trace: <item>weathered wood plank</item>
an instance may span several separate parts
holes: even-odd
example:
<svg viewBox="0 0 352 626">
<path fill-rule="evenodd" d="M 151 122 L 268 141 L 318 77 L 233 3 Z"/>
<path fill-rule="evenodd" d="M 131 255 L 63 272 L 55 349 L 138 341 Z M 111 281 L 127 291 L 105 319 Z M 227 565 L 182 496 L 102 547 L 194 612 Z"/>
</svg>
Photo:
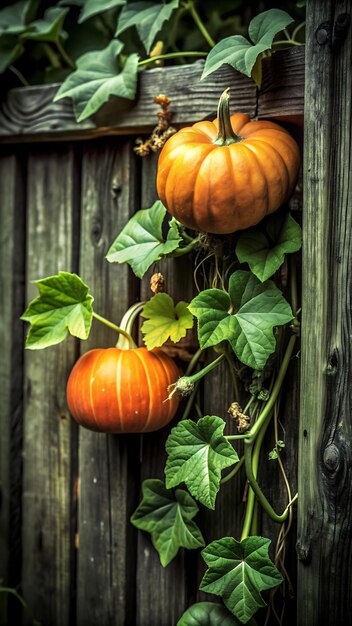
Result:
<svg viewBox="0 0 352 626">
<path fill-rule="evenodd" d="M 25 179 L 23 163 L 15 154 L 3 150 L 0 155 L 0 271 L 1 277 L 0 304 L 0 342 L 1 348 L 0 371 L 0 585 L 18 585 L 20 579 L 21 557 L 20 528 L 21 518 L 21 489 L 22 475 L 21 452 L 23 397 L 23 328 L 19 318 L 24 308 L 24 267 Z M 1 596 L 0 624 L 7 623 L 6 611 L 7 597 Z M 4 615 L 1 609 L 4 606 Z"/>
<path fill-rule="evenodd" d="M 240 74 L 228 66 L 214 73 L 204 81 L 200 81 L 204 63 L 197 62 L 187 66 L 152 69 L 141 73 L 136 102 L 119 99 L 113 99 L 105 105 L 95 117 L 78 124 L 75 120 L 70 100 L 66 99 L 56 103 L 52 102 L 59 85 L 37 86 L 25 88 L 18 88 L 10 91 L 6 100 L 0 110 L 0 138 L 12 137 L 41 140 L 48 140 L 54 136 L 65 140 L 70 134 L 76 138 L 87 138 L 100 135 L 150 131 L 157 123 L 156 111 L 160 109 L 153 101 L 154 96 L 164 93 L 172 99 L 173 125 L 192 123 L 216 111 L 219 96 L 226 87 L 232 86 L 232 101 L 234 109 L 238 107 L 253 116 L 256 112 L 256 89 L 252 80 Z"/>
<path fill-rule="evenodd" d="M 334 36 L 333 20 L 351 10 L 350 2 L 324 0 L 318 4 L 312 0 L 307 5 L 307 31 L 305 113 L 305 153 L 303 279 L 302 360 L 301 412 L 299 471 L 298 579 L 299 583 L 298 623 L 303 626 L 334 626 L 349 622 L 352 611 L 352 592 L 349 580 L 352 563 L 351 544 L 352 521 L 350 469 L 351 465 L 352 397 L 351 393 L 352 365 L 351 337 L 352 333 L 351 305 L 352 203 L 351 81 L 352 33 L 350 28 L 339 48 L 329 46 L 329 37 Z"/>
<path fill-rule="evenodd" d="M 72 582 L 70 578 L 73 552 L 73 537 L 70 524 L 71 514 L 71 473 L 74 462 L 73 446 L 75 427 L 70 421 L 66 406 L 65 381 L 74 359 L 75 345 L 73 340 L 68 340 L 61 345 L 41 351 L 27 351 L 25 355 L 25 383 L 23 505 L 23 569 L 22 574 L 23 592 L 35 617 L 44 624 L 66 626 L 69 619 Z M 58 148 L 32 149 L 29 157 L 28 168 L 27 273 L 27 302 L 37 295 L 37 290 L 31 281 L 55 273 L 59 270 L 70 270 L 73 264 L 74 249 L 76 245 L 73 212 L 77 198 L 77 183 L 74 151 L 69 145 Z"/>
<path fill-rule="evenodd" d="M 138 536 L 137 586 L 137 626 L 169 626 L 176 623 L 187 605 L 187 595 L 189 591 L 187 584 L 186 557 L 184 550 L 180 550 L 179 554 L 165 569 L 161 566 L 159 558 L 150 541 L 150 536 L 139 531 Z M 143 279 L 141 287 L 141 300 L 147 300 L 153 295 L 149 287 L 150 275 L 159 270 L 165 277 L 165 290 L 174 298 L 175 302 L 182 300 L 189 301 L 192 296 L 192 263 L 188 258 L 182 257 L 178 259 L 168 259 L 155 264 Z M 172 424 L 159 431 L 141 436 L 141 482 L 148 478 L 158 478 L 165 480 L 164 469 L 166 460 L 165 443 L 171 428 L 177 419 L 177 415 Z M 156 198 L 155 178 L 157 157 L 153 155 L 142 160 L 141 191 L 142 208 L 146 208 L 152 205 Z"/>
<path fill-rule="evenodd" d="M 112 99 L 94 117 L 79 124 L 75 121 L 70 100 L 66 99 L 56 103 L 52 102 L 59 85 L 34 86 L 10 90 L 0 106 L 0 142 L 24 141 L 47 141 L 52 139 L 65 140 L 69 137 L 79 139 L 89 138 L 102 135 L 125 134 L 150 131 L 156 124 L 156 106 L 153 101 L 154 96 L 164 92 L 172 101 L 173 125 L 189 124 L 216 113 L 219 95 L 227 87 L 231 86 L 231 107 L 233 111 L 240 111 L 261 117 L 296 118 L 303 115 L 304 61 L 304 47 L 277 52 L 263 61 L 263 83 L 259 99 L 254 82 L 226 65 L 202 81 L 200 79 L 204 64 L 203 60 L 190 65 L 152 69 L 141 73 L 136 102 Z"/>
<path fill-rule="evenodd" d="M 263 71 L 262 84 L 258 96 L 258 117 L 263 118 L 274 118 L 286 121 L 294 121 L 303 124 L 304 93 L 304 77 L 305 63 L 304 65 L 305 51 L 304 46 L 299 46 L 284 50 L 275 52 L 270 59 L 270 62 L 263 62 Z"/>
<path fill-rule="evenodd" d="M 130 435 L 109 436 L 80 429 L 79 433 L 79 473 L 80 479 L 79 502 L 79 540 L 77 582 L 77 625 L 121 626 L 135 623 L 135 557 L 136 531 L 128 521 L 137 504 L 139 479 L 139 437 Z M 95 298 L 94 307 L 97 312 L 118 324 L 125 310 L 137 299 L 137 283 L 126 266 L 110 265 L 104 258 L 113 239 L 135 210 L 138 188 L 136 178 L 134 155 L 130 141 L 113 140 L 95 143 L 85 147 L 82 163 L 81 237 L 80 262 L 80 274 L 90 287 Z M 95 321 L 89 341 L 82 346 L 82 350 L 98 347 L 116 345 L 116 333 Z"/>
</svg>

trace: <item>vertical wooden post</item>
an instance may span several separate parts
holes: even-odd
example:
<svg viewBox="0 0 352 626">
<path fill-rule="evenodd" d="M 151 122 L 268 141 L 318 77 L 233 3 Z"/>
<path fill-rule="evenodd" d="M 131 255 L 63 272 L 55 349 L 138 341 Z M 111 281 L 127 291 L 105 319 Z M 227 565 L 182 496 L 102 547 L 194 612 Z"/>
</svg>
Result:
<svg viewBox="0 0 352 626">
<path fill-rule="evenodd" d="M 351 104 L 352 82 L 351 60 L 352 52 L 352 34 L 348 22 L 352 7 L 348 1 L 310 0 L 307 7 L 305 122 L 303 288 L 301 419 L 299 443 L 299 520 L 297 550 L 299 559 L 298 574 L 298 625 L 303 626 L 337 626 L 349 623 L 352 612 L 352 590 L 350 576 L 352 561 L 351 541 L 352 525 L 351 435 L 352 431 L 352 325 L 351 302 L 352 280 L 351 268 L 352 248 L 352 113 Z"/>
<path fill-rule="evenodd" d="M 137 504 L 139 479 L 139 437 L 132 435 L 106 435 L 79 428 L 79 473 L 80 483 L 78 507 L 77 626 L 110 626 L 115 625 L 127 626 L 135 623 L 135 594 L 136 532 L 128 520 Z M 80 268 L 79 273 L 89 286 L 94 296 L 94 310 L 118 324 L 129 306 L 137 299 L 137 281 L 126 266 L 111 265 L 106 261 L 105 256 L 115 236 L 123 227 L 135 210 L 137 185 L 134 157 L 130 141 L 106 140 L 85 146 L 82 162 L 82 178 Z M 88 342 L 81 344 L 82 350 L 116 345 L 117 334 L 95 321 Z"/>
<path fill-rule="evenodd" d="M 23 376 L 23 328 L 19 318 L 24 309 L 24 260 L 25 214 L 24 200 L 25 190 L 25 176 L 21 161 L 11 149 L 1 151 L 0 162 L 0 270 L 1 278 L 0 301 L 0 344 L 1 348 L 0 363 L 0 556 L 0 586 L 18 585 L 20 579 L 21 555 L 20 531 L 21 527 L 21 507 L 20 503 L 22 472 L 21 454 L 23 398 L 22 394 Z M 4 625 L 10 618 L 7 614 L 7 597 L 0 598 L 0 624 Z"/>
<path fill-rule="evenodd" d="M 69 620 L 71 593 L 72 538 L 71 527 L 71 472 L 74 455 L 75 426 L 69 419 L 65 395 L 65 382 L 75 356 L 75 342 L 71 339 L 58 346 L 54 346 L 43 351 L 25 351 L 25 372 L 23 478 L 23 514 L 22 518 L 23 564 L 22 573 L 23 593 L 34 616 L 44 624 L 55 626 L 66 626 Z M 75 238 L 74 206 L 77 200 L 76 160 L 72 147 L 64 145 L 53 153 L 49 148 L 32 149 L 28 162 L 27 284 L 26 302 L 37 296 L 37 290 L 31 282 L 62 270 L 70 271 L 73 264 L 77 245 Z"/>
</svg>

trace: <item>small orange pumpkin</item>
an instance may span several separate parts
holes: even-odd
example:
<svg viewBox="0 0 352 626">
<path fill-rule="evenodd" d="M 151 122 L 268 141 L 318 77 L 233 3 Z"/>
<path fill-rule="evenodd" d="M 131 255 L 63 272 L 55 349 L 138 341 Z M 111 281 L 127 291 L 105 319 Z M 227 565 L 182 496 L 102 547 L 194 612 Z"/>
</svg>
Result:
<svg viewBox="0 0 352 626">
<path fill-rule="evenodd" d="M 160 199 L 174 217 L 188 228 L 216 234 L 226 234 L 254 226 L 268 214 L 277 210 L 291 195 L 296 181 L 300 164 L 300 155 L 298 145 L 288 132 L 278 125 L 268 121 L 250 121 L 249 116 L 241 113 L 229 116 L 229 88 L 220 97 L 217 117 L 213 122 L 205 121 L 183 128 L 168 139 L 159 156 L 157 178 L 157 189 Z"/>
<path fill-rule="evenodd" d="M 143 347 L 126 350 L 112 347 L 104 349 L 93 349 L 81 356 L 72 369 L 67 386 L 67 399 L 69 408 L 72 415 L 80 425 L 92 430 L 110 433 L 150 432 L 163 427 L 174 417 L 179 401 L 175 395 L 165 402 L 168 396 L 167 387 L 176 382 L 179 376 L 178 368 L 172 359 L 159 349 L 149 351 Z"/>
<path fill-rule="evenodd" d="M 147 350 L 144 346 L 137 348 L 130 334 L 134 320 L 143 307 L 143 303 L 137 303 L 130 308 L 123 318 L 119 327 L 114 327 L 121 333 L 116 347 L 96 349 L 91 350 L 82 355 L 75 364 L 68 379 L 66 393 L 69 410 L 79 424 L 91 430 L 109 433 L 125 433 L 148 432 L 162 428 L 174 417 L 180 401 L 175 393 L 169 398 L 168 387 L 176 382 L 180 375 L 179 370 L 174 361 L 160 349 Z"/>
</svg>

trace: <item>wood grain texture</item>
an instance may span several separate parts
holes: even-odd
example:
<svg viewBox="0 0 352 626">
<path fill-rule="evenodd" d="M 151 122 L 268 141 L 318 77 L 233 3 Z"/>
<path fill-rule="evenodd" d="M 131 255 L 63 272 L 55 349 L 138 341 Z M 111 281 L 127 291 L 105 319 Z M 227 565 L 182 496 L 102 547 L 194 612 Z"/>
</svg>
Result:
<svg viewBox="0 0 352 626">
<path fill-rule="evenodd" d="M 263 118 L 273 118 L 286 121 L 294 121 L 303 124 L 304 95 L 304 87 L 305 51 L 304 46 L 299 46 L 280 51 L 275 52 L 270 59 L 270 62 L 263 62 L 263 72 L 262 83 L 258 97 L 258 117 Z"/>
<path fill-rule="evenodd" d="M 240 111 L 253 116 L 301 120 L 303 113 L 304 65 L 304 47 L 279 52 L 263 60 L 263 83 L 259 98 L 253 81 L 229 66 L 225 65 L 202 81 L 200 80 L 204 64 L 202 60 L 189 65 L 160 68 L 145 71 L 140 74 L 139 85 L 135 102 L 113 98 L 93 117 L 79 124 L 75 121 L 70 100 L 66 99 L 55 103 L 51 102 L 59 85 L 33 86 L 9 90 L 0 106 L 0 142 L 35 141 L 65 140 L 69 138 L 82 139 L 105 135 L 149 132 L 156 125 L 158 108 L 152 99 L 161 92 L 172 98 L 173 124 L 177 126 L 193 123 L 209 116 L 215 116 L 219 97 L 224 88 L 231 87 L 231 108 L 233 112 Z"/>
<path fill-rule="evenodd" d="M 121 626 L 135 623 L 135 557 L 136 531 L 128 521 L 137 504 L 139 479 L 139 437 L 131 435 L 115 436 L 96 433 L 80 428 L 79 435 L 79 475 L 80 483 L 78 513 L 77 626 L 84 626 Z M 96 312 L 118 323 L 129 306 L 135 302 L 137 285 L 126 265 L 109 264 L 104 258 L 114 238 L 135 210 L 137 188 L 134 155 L 129 141 L 116 140 L 110 141 L 98 141 L 84 148 L 82 164 L 80 274 L 90 287 L 95 299 L 94 308 Z M 115 345 L 117 338 L 116 334 L 95 320 L 90 338 L 82 349 Z"/>
<path fill-rule="evenodd" d="M 175 559 L 165 569 L 161 566 L 158 554 L 152 546 L 149 534 L 138 532 L 137 591 L 136 601 L 137 607 L 137 626 L 168 626 L 175 625 L 182 614 L 187 605 L 187 577 L 185 551 L 181 549 Z M 178 259 L 166 259 L 155 264 L 146 274 L 141 286 L 141 299 L 148 299 L 153 295 L 149 287 L 149 280 L 152 273 L 160 271 L 165 276 L 165 290 L 173 297 L 175 302 L 182 300 L 189 301 L 192 296 L 192 264 L 188 257 L 182 257 Z M 148 478 L 159 478 L 165 481 L 164 468 L 166 460 L 165 443 L 171 428 L 176 422 L 182 410 L 182 406 L 171 424 L 156 433 L 145 434 L 141 438 L 141 482 Z M 141 203 L 143 209 L 151 206 L 156 199 L 155 178 L 157 157 L 153 156 L 142 160 L 141 183 Z"/>
<path fill-rule="evenodd" d="M 1 280 L 0 301 L 0 343 L 1 347 L 0 370 L 0 585 L 18 585 L 20 580 L 21 554 L 20 534 L 21 530 L 21 495 L 22 467 L 21 460 L 23 397 L 23 326 L 19 319 L 24 309 L 24 235 L 25 213 L 24 209 L 25 181 L 24 164 L 19 157 L 7 150 L 0 153 L 0 268 Z M 0 624 L 6 624 L 6 597 L 2 596 L 0 610 Z"/>
<path fill-rule="evenodd" d="M 10 137 L 20 140 L 48 140 L 54 137 L 65 139 L 69 136 L 80 138 L 111 134 L 127 134 L 134 131 L 143 132 L 149 131 L 157 124 L 156 112 L 161 109 L 152 101 L 155 96 L 164 93 L 172 99 L 173 123 L 177 125 L 192 123 L 208 115 L 216 112 L 219 95 L 228 86 L 232 87 L 232 105 L 234 109 L 239 108 L 251 115 L 255 115 L 256 105 L 256 89 L 253 81 L 235 71 L 230 66 L 226 66 L 203 81 L 199 81 L 205 63 L 201 61 L 180 67 L 159 68 L 145 71 L 140 74 L 139 85 L 135 102 L 113 98 L 92 118 L 78 124 L 75 120 L 70 99 L 66 99 L 56 103 L 52 102 L 59 85 L 33 86 L 26 88 L 26 94 L 22 88 L 12 89 L 0 110 L 0 139 L 6 140 Z"/>
<path fill-rule="evenodd" d="M 64 344 L 41 351 L 25 351 L 25 382 L 23 504 L 23 569 L 22 573 L 23 593 L 35 617 L 44 624 L 65 626 L 69 620 L 71 593 L 72 543 L 71 524 L 71 472 L 74 452 L 71 448 L 75 429 L 71 422 L 67 411 L 65 395 L 65 382 L 75 355 L 75 345 L 73 340 L 67 340 Z M 26 302 L 37 296 L 37 290 L 31 281 L 63 270 L 70 271 L 73 263 L 73 250 L 76 245 L 73 212 L 77 194 L 74 151 L 69 145 L 58 148 L 32 149 L 28 161 L 27 280 Z"/>
<path fill-rule="evenodd" d="M 349 581 L 352 562 L 351 545 L 352 518 L 350 469 L 352 460 L 351 448 L 352 412 L 351 380 L 352 372 L 351 334 L 352 330 L 351 307 L 352 201 L 351 192 L 352 162 L 351 143 L 352 33 L 350 27 L 346 38 L 338 48 L 329 46 L 329 35 L 334 34 L 334 19 L 352 9 L 349 2 L 324 0 L 320 3 L 308 2 L 307 13 L 308 44 L 306 53 L 304 225 L 301 418 L 299 466 L 299 489 L 300 495 L 298 537 L 299 623 L 303 626 L 335 626 L 349 622 L 352 611 L 352 593 Z M 321 32 L 323 23 L 328 36 L 326 45 L 322 42 Z"/>
</svg>

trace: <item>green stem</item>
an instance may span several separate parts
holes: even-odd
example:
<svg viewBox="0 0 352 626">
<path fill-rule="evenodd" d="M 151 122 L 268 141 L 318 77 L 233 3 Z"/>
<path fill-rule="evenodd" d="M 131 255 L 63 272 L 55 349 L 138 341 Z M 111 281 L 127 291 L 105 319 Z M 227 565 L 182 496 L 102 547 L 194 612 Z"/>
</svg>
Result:
<svg viewBox="0 0 352 626">
<path fill-rule="evenodd" d="M 118 333 L 124 336 L 128 341 L 131 349 L 137 348 L 136 347 L 136 345 L 133 339 L 130 334 L 118 326 L 113 323 L 109 320 L 100 315 L 95 312 L 92 313 L 93 317 L 108 327 L 114 330 Z"/>
<path fill-rule="evenodd" d="M 248 493 L 246 512 L 242 530 L 241 540 L 245 539 L 246 537 L 250 535 L 253 523 L 253 519 L 256 499 L 255 494 L 252 488 L 250 486 Z M 261 446 L 267 429 L 270 423 L 273 412 L 271 412 L 268 416 L 265 423 L 262 428 L 256 441 L 256 444 L 254 449 L 252 461 L 253 474 L 256 480 L 258 473 L 259 462 Z"/>
<path fill-rule="evenodd" d="M 23 86 L 29 86 L 29 84 L 28 82 L 23 75 L 15 66 L 11 65 L 10 65 L 8 69 L 17 77 Z"/>
<path fill-rule="evenodd" d="M 179 393 L 182 395 L 188 395 L 192 393 L 194 388 L 194 385 L 213 369 L 217 366 L 224 357 L 224 354 L 222 354 L 210 363 L 208 365 L 191 376 L 183 376 L 175 383 L 168 388 L 172 388 L 169 398 L 175 393 Z"/>
<path fill-rule="evenodd" d="M 248 437 L 248 432 L 245 433 L 236 435 L 231 435 L 225 436 L 227 440 L 231 441 L 232 440 L 240 440 L 247 439 Z"/>
<path fill-rule="evenodd" d="M 192 0 L 188 0 L 184 5 L 189 11 L 192 16 L 194 21 L 204 38 L 211 48 L 215 47 L 215 42 L 209 33 L 195 8 L 194 4 Z"/>
<path fill-rule="evenodd" d="M 273 388 L 268 401 L 267 401 L 263 410 L 259 416 L 258 419 L 247 433 L 247 443 L 252 444 L 262 427 L 267 417 L 271 412 L 281 389 L 282 384 L 287 371 L 288 367 L 293 351 L 296 339 L 297 336 L 295 334 L 291 336 L 287 346 L 285 354 L 283 359 Z"/>
<path fill-rule="evenodd" d="M 291 304 L 292 310 L 294 315 L 297 316 L 298 305 L 297 298 L 297 277 L 296 264 L 295 260 L 294 255 L 290 255 L 290 262 L 289 260 L 290 268 L 290 286 L 291 300 Z"/>
<path fill-rule="evenodd" d="M 238 380 L 235 372 L 231 358 L 226 349 L 224 353 L 226 361 L 227 361 L 230 373 L 235 394 L 236 400 L 238 400 L 239 402 L 240 397 L 240 393 L 238 384 Z"/>
<path fill-rule="evenodd" d="M 218 105 L 218 109 L 217 114 L 219 127 L 218 134 L 212 142 L 215 145 L 223 146 L 228 145 L 242 141 L 243 138 L 235 133 L 232 128 L 230 114 L 229 100 L 230 98 L 229 91 L 230 93 L 230 88 L 226 88 L 220 97 Z"/>
<path fill-rule="evenodd" d="M 303 44 L 292 39 L 284 39 L 286 40 L 281 40 L 273 42 L 272 47 L 273 47 L 277 45 L 282 45 L 291 46 L 289 45 L 295 46 L 299 46 L 303 45 Z"/>
<path fill-rule="evenodd" d="M 199 238 L 197 237 L 193 239 L 192 239 L 190 243 L 189 243 L 185 246 L 177 249 L 172 253 L 168 256 L 175 258 L 180 257 L 187 254 L 193 250 L 199 242 Z"/>
<path fill-rule="evenodd" d="M 73 70 L 77 69 L 76 68 L 75 64 L 64 49 L 59 39 L 57 39 L 55 43 L 56 43 L 57 48 L 61 55 L 64 60 L 69 67 Z"/>
<path fill-rule="evenodd" d="M 247 511 L 242 533 L 241 540 L 249 534 L 252 521 L 254 502 L 254 494 L 258 500 L 259 503 L 272 520 L 278 523 L 284 522 L 288 515 L 288 509 L 287 507 L 281 515 L 277 514 L 261 490 L 257 482 L 256 477 L 257 469 L 258 471 L 260 446 L 256 446 L 255 453 L 253 453 L 253 461 L 252 458 L 253 442 L 249 443 L 245 442 L 244 459 L 245 457 L 245 467 L 247 478 L 254 493 L 252 497 L 250 491 L 248 495 L 247 510 L 250 505 L 250 511 L 247 518 Z M 271 415 L 267 415 L 267 420 L 269 424 Z M 249 501 L 250 495 L 251 497 L 251 502 Z"/>
<path fill-rule="evenodd" d="M 186 368 L 185 376 L 189 376 L 192 372 L 197 364 L 203 352 L 203 349 L 199 348 L 195 353 L 192 358 L 188 365 L 187 370 Z"/>
<path fill-rule="evenodd" d="M 238 473 L 242 466 L 244 462 L 244 457 L 242 457 L 239 461 L 229 473 L 221 479 L 220 484 L 224 484 L 229 481 Z"/>
<path fill-rule="evenodd" d="M 189 57 L 206 57 L 207 53 L 203 52 L 193 51 L 187 51 L 183 52 L 173 52 L 155 56 L 143 60 L 138 62 L 138 68 L 155 62 L 156 61 L 169 59 L 188 56 Z"/>
</svg>

